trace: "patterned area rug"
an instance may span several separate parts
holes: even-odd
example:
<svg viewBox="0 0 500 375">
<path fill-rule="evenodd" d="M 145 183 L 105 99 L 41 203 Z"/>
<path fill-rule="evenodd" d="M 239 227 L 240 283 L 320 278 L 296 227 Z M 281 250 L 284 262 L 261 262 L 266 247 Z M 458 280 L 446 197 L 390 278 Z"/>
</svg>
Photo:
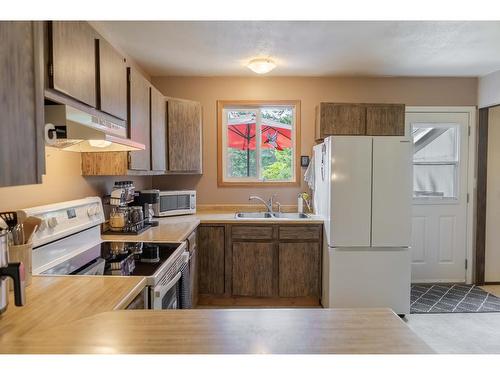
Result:
<svg viewBox="0 0 500 375">
<path fill-rule="evenodd" d="M 500 312 L 500 298 L 497 297 L 485 291 L 474 285 L 454 284 L 414 284 L 411 288 L 411 314 L 424 313 L 454 313 L 477 312 Z"/>
</svg>

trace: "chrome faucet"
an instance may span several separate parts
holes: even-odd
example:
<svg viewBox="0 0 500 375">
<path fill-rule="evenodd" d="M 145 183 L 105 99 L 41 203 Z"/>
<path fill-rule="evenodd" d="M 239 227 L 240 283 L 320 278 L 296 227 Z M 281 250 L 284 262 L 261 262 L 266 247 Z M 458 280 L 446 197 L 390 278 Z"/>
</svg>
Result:
<svg viewBox="0 0 500 375">
<path fill-rule="evenodd" d="M 258 196 L 253 195 L 249 196 L 249 200 L 257 200 L 261 202 L 266 208 L 268 213 L 273 214 L 274 214 L 273 208 L 275 203 L 273 199 L 278 195 L 276 194 L 272 194 L 270 198 L 269 198 L 267 202 L 265 200 Z M 278 213 L 281 213 L 281 205 L 279 202 L 275 202 L 278 206 Z"/>
<path fill-rule="evenodd" d="M 273 213 L 272 204 L 272 198 L 270 198 L 267 202 L 259 196 L 258 196 L 253 195 L 249 196 L 249 201 L 252 200 L 257 200 L 264 204 L 268 212 L 272 214 Z"/>
</svg>

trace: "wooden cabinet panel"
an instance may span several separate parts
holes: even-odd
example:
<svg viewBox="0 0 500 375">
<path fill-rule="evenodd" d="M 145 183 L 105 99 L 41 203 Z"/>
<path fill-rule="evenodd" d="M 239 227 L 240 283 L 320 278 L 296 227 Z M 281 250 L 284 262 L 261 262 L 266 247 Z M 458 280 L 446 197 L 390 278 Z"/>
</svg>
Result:
<svg viewBox="0 0 500 375">
<path fill-rule="evenodd" d="M 232 239 L 248 239 L 252 240 L 263 239 L 272 239 L 273 235 L 273 226 L 245 226 L 232 226 Z"/>
<path fill-rule="evenodd" d="M 198 289 L 200 294 L 224 294 L 224 270 L 225 242 L 225 230 L 223 226 L 200 226 L 197 233 L 198 281 Z"/>
<path fill-rule="evenodd" d="M 323 138 L 332 135 L 364 135 L 366 132 L 366 109 L 364 105 L 357 104 L 320 103 L 320 114 L 319 118 L 320 124 L 320 136 Z"/>
<path fill-rule="evenodd" d="M 383 136 L 404 136 L 405 132 L 405 104 L 374 104 L 372 105 L 367 105 L 366 120 L 366 135 Z"/>
<path fill-rule="evenodd" d="M 168 169 L 170 172 L 189 173 L 202 173 L 202 149 L 201 142 L 202 138 L 201 119 L 201 103 L 175 99 L 168 99 L 167 104 L 168 158 Z"/>
<path fill-rule="evenodd" d="M 151 86 L 151 169 L 157 171 L 166 171 L 166 98 L 155 88 Z M 191 152 L 186 150 L 186 153 Z"/>
<path fill-rule="evenodd" d="M 96 108 L 96 63 L 95 59 L 96 55 L 95 45 L 96 33 L 88 23 L 83 21 L 51 21 L 49 30 L 50 50 L 50 58 L 51 69 L 49 69 L 50 87 L 68 95 L 75 99 Z"/>
<path fill-rule="evenodd" d="M 233 242 L 232 249 L 232 294 L 238 296 L 269 297 L 275 295 L 274 279 L 275 275 L 275 264 L 276 260 L 275 251 L 275 247 L 273 243 L 239 242 Z"/>
<path fill-rule="evenodd" d="M 305 242 L 307 243 L 279 243 L 279 297 L 289 297 L 320 296 L 320 243 Z"/>
<path fill-rule="evenodd" d="M 2 81 L 0 85 L 0 112 L 1 116 L 0 135 L 1 144 L 0 149 L 0 186 L 20 185 L 37 183 L 41 183 L 41 175 L 44 170 L 43 117 L 43 89 L 42 84 L 43 64 L 41 57 L 41 25 L 36 22 L 22 22 L 0 21 L 0 38 L 2 45 L 0 49 L 0 76 Z"/>
<path fill-rule="evenodd" d="M 279 239 L 290 239 L 295 240 L 293 239 L 308 240 L 314 240 L 321 241 L 321 226 L 308 225 L 306 226 L 279 226 Z"/>
<path fill-rule="evenodd" d="M 130 138 L 134 141 L 142 143 L 146 146 L 145 150 L 130 152 L 130 158 L 129 169 L 147 171 L 151 169 L 150 140 L 150 84 L 139 72 L 132 68 L 128 68 L 129 81 L 128 88 L 128 100 L 129 114 L 128 122 Z"/>
<path fill-rule="evenodd" d="M 98 109 L 123 120 L 127 120 L 127 69 L 125 60 L 108 42 L 101 38 L 97 40 L 98 48 L 98 64 L 99 100 Z"/>
</svg>

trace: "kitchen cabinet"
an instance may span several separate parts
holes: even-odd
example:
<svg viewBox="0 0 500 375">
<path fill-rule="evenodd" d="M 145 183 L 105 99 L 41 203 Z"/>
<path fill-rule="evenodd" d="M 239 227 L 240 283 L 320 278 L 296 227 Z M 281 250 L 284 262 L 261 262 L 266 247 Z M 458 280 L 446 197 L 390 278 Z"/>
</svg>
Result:
<svg viewBox="0 0 500 375">
<path fill-rule="evenodd" d="M 318 119 L 320 139 L 330 135 L 364 135 L 366 132 L 366 108 L 362 105 L 356 104 L 321 103 L 319 107 L 319 119 Z"/>
<path fill-rule="evenodd" d="M 318 306 L 321 292 L 321 269 L 322 225 L 316 224 L 289 224 L 261 223 L 251 224 L 221 224 L 217 226 L 204 224 L 199 227 L 199 235 L 204 232 L 205 239 L 198 238 L 199 266 L 199 304 L 221 305 L 284 306 Z M 219 288 L 202 288 L 202 284 L 216 278 Z M 209 254 L 213 254 L 210 258 L 200 261 Z"/>
<path fill-rule="evenodd" d="M 275 271 L 277 259 L 273 242 L 232 242 L 232 296 L 272 297 L 276 295 L 276 288 L 274 284 Z"/>
<path fill-rule="evenodd" d="M 98 94 L 98 109 L 123 120 L 127 120 L 127 68 L 125 58 L 118 53 L 105 39 L 101 38 L 96 40 L 98 59 L 97 57 L 98 67 L 97 71 L 99 87 Z"/>
<path fill-rule="evenodd" d="M 319 296 L 320 286 L 320 244 L 312 242 L 286 242 L 279 244 L 279 297 L 286 297 Z"/>
<path fill-rule="evenodd" d="M 128 67 L 128 74 L 129 79 L 128 88 L 128 117 L 129 135 L 132 140 L 143 144 L 146 146 L 145 150 L 129 152 L 129 169 L 134 170 L 149 171 L 151 167 L 150 125 L 150 82 L 135 69 Z"/>
<path fill-rule="evenodd" d="M 81 21 L 50 21 L 49 26 L 49 87 L 65 94 L 92 107 L 96 108 L 96 42 L 97 34 L 94 30 L 87 22 Z"/>
<path fill-rule="evenodd" d="M 166 100 L 159 90 L 152 86 L 151 89 L 151 169 L 154 171 L 165 171 L 166 169 L 166 113 Z"/>
<path fill-rule="evenodd" d="M 0 87 L 0 111 L 1 115 L 0 136 L 2 143 L 0 154 L 1 171 L 0 176 L 0 186 L 8 186 L 41 183 L 41 179 L 45 169 L 43 132 L 44 128 L 43 114 L 44 108 L 43 85 L 43 31 L 41 22 L 17 21 L 0 21 L 0 37 L 2 44 L 0 51 L 0 76 L 2 80 Z"/>
<path fill-rule="evenodd" d="M 375 104 L 367 106 L 366 119 L 366 134 L 376 136 L 404 136 L 405 132 L 405 106 L 401 104 Z"/>
<path fill-rule="evenodd" d="M 200 294 L 210 294 L 219 295 L 224 293 L 225 249 L 225 227 L 216 225 L 214 226 L 203 226 L 198 227 L 197 237 L 198 277 L 198 290 Z"/>
<path fill-rule="evenodd" d="M 202 174 L 202 119 L 201 104 L 197 102 L 172 98 L 168 98 L 167 103 L 167 113 L 168 173 Z"/>
<path fill-rule="evenodd" d="M 316 108 L 316 116 L 315 123 L 316 139 L 320 140 L 332 135 L 378 135 L 383 136 L 404 135 L 405 126 L 404 122 L 405 112 L 405 104 L 377 104 L 355 103 L 328 103 L 322 102 Z"/>
</svg>

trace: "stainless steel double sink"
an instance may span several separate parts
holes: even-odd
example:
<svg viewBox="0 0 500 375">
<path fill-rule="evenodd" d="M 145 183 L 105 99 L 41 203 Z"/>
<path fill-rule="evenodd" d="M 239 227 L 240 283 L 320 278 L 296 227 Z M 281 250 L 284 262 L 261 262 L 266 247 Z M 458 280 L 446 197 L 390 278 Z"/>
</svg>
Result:
<svg viewBox="0 0 500 375">
<path fill-rule="evenodd" d="M 301 219 L 306 219 L 310 217 L 309 215 L 302 213 L 281 213 L 259 212 L 239 212 L 235 214 L 235 219 L 288 219 L 292 220 Z"/>
</svg>

